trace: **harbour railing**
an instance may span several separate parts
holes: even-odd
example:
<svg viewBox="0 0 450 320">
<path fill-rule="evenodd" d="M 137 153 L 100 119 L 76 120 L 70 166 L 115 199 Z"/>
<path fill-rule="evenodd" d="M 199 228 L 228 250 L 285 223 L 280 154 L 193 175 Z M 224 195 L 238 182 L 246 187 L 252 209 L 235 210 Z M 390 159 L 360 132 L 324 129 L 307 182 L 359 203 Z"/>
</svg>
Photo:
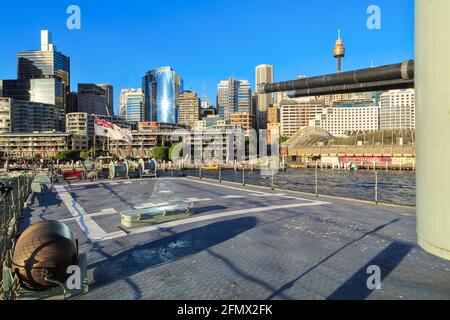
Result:
<svg viewBox="0 0 450 320">
<path fill-rule="evenodd" d="M 33 180 L 34 174 L 33 170 L 25 170 L 16 175 L 0 176 L 0 269 L 3 268 L 5 262 L 9 257 L 14 246 L 14 242 L 19 232 L 20 222 L 24 212 L 24 208 L 31 193 L 31 184 Z M 0 282 L 2 281 L 3 277 L 2 273 L 0 273 Z"/>
<path fill-rule="evenodd" d="M 176 168 L 169 169 L 166 175 L 174 176 L 185 175 L 193 178 L 214 180 L 219 183 L 230 182 L 238 184 L 244 187 L 250 185 L 260 186 L 273 190 L 297 191 L 309 194 L 316 197 L 329 196 L 371 202 L 378 204 L 385 204 L 415 207 L 415 176 L 413 171 L 406 171 L 364 170 L 358 171 L 338 170 L 329 170 L 318 167 L 306 169 L 290 169 L 268 172 L 263 176 L 257 169 L 242 165 L 235 168 L 225 168 L 219 165 L 215 168 L 199 166 L 195 169 L 189 168 L 184 169 Z"/>
</svg>

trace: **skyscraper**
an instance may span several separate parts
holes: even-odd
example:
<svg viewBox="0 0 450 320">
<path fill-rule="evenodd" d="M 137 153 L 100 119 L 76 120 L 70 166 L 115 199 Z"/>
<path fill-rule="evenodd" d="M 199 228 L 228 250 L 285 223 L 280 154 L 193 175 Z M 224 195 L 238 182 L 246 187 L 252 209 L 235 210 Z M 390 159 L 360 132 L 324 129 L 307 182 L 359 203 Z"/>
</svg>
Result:
<svg viewBox="0 0 450 320">
<path fill-rule="evenodd" d="M 50 32 L 46 30 L 41 30 L 41 50 L 21 51 L 17 52 L 18 81 L 20 86 L 24 86 L 28 81 L 28 89 L 30 93 L 29 101 L 53 104 L 65 107 L 66 96 L 70 91 L 70 58 L 58 51 L 56 47 L 52 42 L 52 36 Z"/>
<path fill-rule="evenodd" d="M 85 112 L 89 114 L 104 115 L 108 115 L 109 112 L 108 105 L 107 90 L 103 89 L 109 85 L 84 84 L 79 83 L 78 86 L 78 112 Z M 111 86 L 110 92 L 112 92 L 112 88 Z M 114 114 L 109 114 L 111 116 Z"/>
<path fill-rule="evenodd" d="M 256 120 L 258 129 L 266 129 L 267 120 L 266 113 L 268 108 L 274 103 L 273 98 L 273 94 L 258 94 L 257 99 Z M 258 86 L 262 84 L 273 83 L 274 79 L 274 69 L 272 65 L 264 64 L 256 66 L 256 93 L 258 90 Z"/>
<path fill-rule="evenodd" d="M 106 108 L 109 114 L 107 115 L 112 116 L 114 115 L 114 99 L 113 86 L 108 84 L 98 84 L 98 86 L 105 90 L 105 98 Z"/>
<path fill-rule="evenodd" d="M 177 101 L 179 93 L 183 90 L 183 85 L 181 77 L 170 67 L 168 66 L 155 69 L 148 72 L 146 74 L 143 78 L 143 86 L 142 84 L 145 100 L 145 107 L 144 109 L 145 121 L 164 123 L 177 123 Z"/>
<path fill-rule="evenodd" d="M 196 93 L 191 91 L 185 91 L 179 95 L 178 118 L 178 124 L 190 126 L 192 128 L 195 124 L 200 118 L 200 111 L 201 103 L 200 99 Z"/>
<path fill-rule="evenodd" d="M 231 113 L 240 112 L 248 113 L 253 115 L 254 111 L 252 105 L 251 89 L 250 84 L 247 80 L 237 80 L 233 78 L 229 78 L 228 80 L 224 80 L 219 82 L 218 86 L 217 103 L 218 113 L 220 117 L 224 119 L 226 123 L 230 123 L 230 117 Z"/>
<path fill-rule="evenodd" d="M 142 89 L 123 89 L 121 92 L 121 97 L 120 99 L 121 103 L 121 107 L 123 111 L 123 115 L 125 116 L 127 121 L 143 122 L 145 117 L 144 116 L 144 95 Z"/>
<path fill-rule="evenodd" d="M 45 30 L 41 31 L 41 50 L 21 51 L 17 53 L 17 80 L 0 80 L 0 96 L 7 97 L 21 101 L 34 102 L 57 105 L 65 109 L 67 96 L 70 91 L 70 58 L 61 53 L 56 50 L 56 46 L 52 42 L 51 33 Z"/>
</svg>

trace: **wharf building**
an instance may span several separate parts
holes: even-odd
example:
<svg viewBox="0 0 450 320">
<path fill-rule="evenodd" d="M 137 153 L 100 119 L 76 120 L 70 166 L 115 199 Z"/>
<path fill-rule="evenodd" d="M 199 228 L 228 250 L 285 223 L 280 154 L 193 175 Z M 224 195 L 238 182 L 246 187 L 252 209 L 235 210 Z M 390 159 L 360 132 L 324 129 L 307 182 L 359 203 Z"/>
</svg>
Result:
<svg viewBox="0 0 450 320">
<path fill-rule="evenodd" d="M 30 159 L 38 155 L 45 159 L 46 158 L 54 158 L 58 152 L 67 150 L 70 145 L 70 134 L 66 133 L 44 132 L 36 132 L 34 133 L 12 133 L 0 134 L 0 150 L 4 153 L 4 157 L 18 159 Z"/>
<path fill-rule="evenodd" d="M 66 132 L 72 135 L 72 149 L 79 150 L 86 150 L 91 148 L 93 144 L 94 132 L 94 115 L 84 112 L 74 113 L 66 114 Z M 137 129 L 137 123 L 128 121 L 122 116 L 113 116 L 97 115 L 98 118 L 102 119 L 117 125 L 123 128 L 131 131 Z"/>
<path fill-rule="evenodd" d="M 61 107 L 51 104 L 23 101 L 19 101 L 9 98 L 0 98 L 0 133 L 28 133 L 45 131 L 64 132 L 65 125 L 64 116 L 64 111 Z"/>
<path fill-rule="evenodd" d="M 334 103 L 332 107 L 323 109 L 323 113 L 317 115 L 315 119 L 310 120 L 309 125 L 324 129 L 334 136 L 341 136 L 346 134 L 351 131 L 374 131 L 379 130 L 380 125 L 379 118 L 379 106 L 372 100 L 361 100 L 359 101 L 353 101 Z"/>
</svg>

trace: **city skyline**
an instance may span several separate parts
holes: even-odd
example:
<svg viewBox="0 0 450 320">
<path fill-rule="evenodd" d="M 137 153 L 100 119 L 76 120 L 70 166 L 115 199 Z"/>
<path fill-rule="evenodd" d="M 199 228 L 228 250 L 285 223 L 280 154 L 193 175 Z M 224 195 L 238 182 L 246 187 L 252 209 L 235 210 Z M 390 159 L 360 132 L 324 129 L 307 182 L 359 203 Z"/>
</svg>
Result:
<svg viewBox="0 0 450 320">
<path fill-rule="evenodd" d="M 384 1 L 378 3 L 382 10 L 383 25 L 381 30 L 369 30 L 366 26 L 368 1 L 350 1 L 338 5 L 328 0 L 326 5 L 287 0 L 266 11 L 269 2 L 257 2 L 249 1 L 242 5 L 242 12 L 234 13 L 232 7 L 221 1 L 211 2 L 193 1 L 188 4 L 176 1 L 171 4 L 155 4 L 139 3 L 140 11 L 148 12 L 147 19 L 142 13 L 112 4 L 102 6 L 84 1 L 78 1 L 82 15 L 81 30 L 70 31 L 65 26 L 67 4 L 26 3 L 8 4 L 5 9 L 5 18 L 0 24 L 16 30 L 16 35 L 4 34 L 4 49 L 0 54 L 0 58 L 3 62 L 0 71 L 0 79 L 13 79 L 16 71 L 14 64 L 17 51 L 39 48 L 38 35 L 41 28 L 50 30 L 59 49 L 71 57 L 72 69 L 71 85 L 75 88 L 77 83 L 109 83 L 115 87 L 114 112 L 118 114 L 120 90 L 124 88 L 140 88 L 142 74 L 151 69 L 167 65 L 172 66 L 183 77 L 186 90 L 193 90 L 201 94 L 204 86 L 210 100 L 215 101 L 218 81 L 232 77 L 249 80 L 254 91 L 255 67 L 260 64 L 272 64 L 275 70 L 275 81 L 293 79 L 300 75 L 313 75 L 334 72 L 336 63 L 331 51 L 339 28 L 342 32 L 342 37 L 346 44 L 347 54 L 343 62 L 343 71 L 354 69 L 400 61 L 413 57 L 413 23 L 412 0 L 402 0 L 395 3 Z M 267 27 L 256 22 L 261 20 L 276 21 L 278 11 L 284 13 L 283 24 L 272 23 Z M 243 21 L 224 33 L 229 27 L 225 22 L 232 17 L 236 21 Z M 117 39 L 129 41 L 135 45 L 135 50 L 130 50 L 128 45 L 121 46 Z M 175 30 L 168 22 L 174 19 L 184 28 Z M 301 12 L 318 12 L 311 16 L 303 16 Z M 118 19 L 124 22 L 117 25 L 111 24 Z M 11 19 L 15 13 L 21 16 L 17 19 Z M 22 27 L 24 18 L 27 22 L 27 28 Z M 166 46 L 172 37 L 173 45 Z M 155 24 L 159 28 L 147 28 Z M 152 50 L 146 47 L 154 45 Z M 293 10 L 286 11 L 286 6 Z M 177 50 L 182 47 L 188 50 Z"/>
</svg>

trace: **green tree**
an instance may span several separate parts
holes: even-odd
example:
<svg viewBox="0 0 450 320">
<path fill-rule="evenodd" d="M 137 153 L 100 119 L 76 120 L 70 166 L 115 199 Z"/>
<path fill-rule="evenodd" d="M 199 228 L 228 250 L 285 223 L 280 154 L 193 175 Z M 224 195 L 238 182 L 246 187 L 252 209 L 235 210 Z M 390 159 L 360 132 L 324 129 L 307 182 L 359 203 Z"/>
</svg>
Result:
<svg viewBox="0 0 450 320">
<path fill-rule="evenodd" d="M 283 136 L 281 136 L 279 142 L 280 140 L 280 144 L 281 144 L 289 140 L 289 137 Z"/>
<path fill-rule="evenodd" d="M 168 152 L 168 156 L 171 161 L 173 161 L 174 160 L 172 156 L 173 155 L 176 157 L 180 158 L 183 157 L 183 149 L 184 145 L 181 141 L 181 143 L 173 143 Z M 181 148 L 179 149 L 177 154 L 173 154 L 175 149 L 176 147 Z"/>
<path fill-rule="evenodd" d="M 67 159 L 67 152 L 65 151 L 60 151 L 56 154 L 55 158 L 60 161 L 66 161 Z"/>
<path fill-rule="evenodd" d="M 77 161 L 81 160 L 80 153 L 82 153 L 78 150 L 65 150 L 57 153 L 55 158 L 60 161 Z"/>
<path fill-rule="evenodd" d="M 82 151 L 80 153 L 80 157 L 82 160 L 86 160 L 90 158 L 91 156 L 91 151 L 87 150 Z"/>
<path fill-rule="evenodd" d="M 169 159 L 169 148 L 167 147 L 157 147 L 152 150 L 152 155 L 155 160 L 162 161 L 168 161 Z"/>
</svg>

